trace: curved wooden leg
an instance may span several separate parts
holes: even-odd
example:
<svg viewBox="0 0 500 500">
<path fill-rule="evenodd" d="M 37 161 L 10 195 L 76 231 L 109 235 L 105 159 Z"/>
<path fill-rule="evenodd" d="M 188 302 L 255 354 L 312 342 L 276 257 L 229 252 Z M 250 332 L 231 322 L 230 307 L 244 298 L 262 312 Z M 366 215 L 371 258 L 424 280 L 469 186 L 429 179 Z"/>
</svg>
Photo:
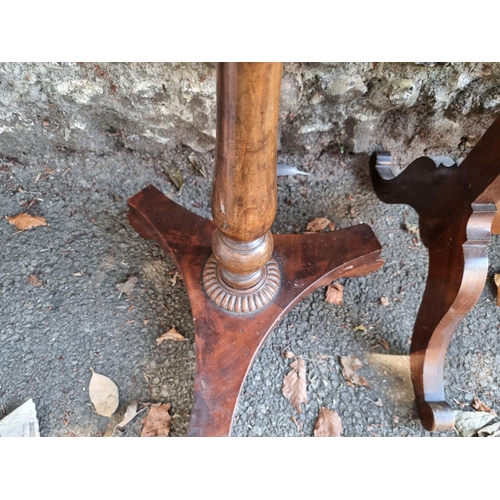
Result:
<svg viewBox="0 0 500 500">
<path fill-rule="evenodd" d="M 443 383 L 445 355 L 453 334 L 480 297 L 486 278 L 488 265 L 487 248 L 490 239 L 491 227 L 496 211 L 495 202 L 500 198 L 500 162 L 499 147 L 494 147 L 500 138 L 500 120 L 497 120 L 460 167 L 447 157 L 422 157 L 416 160 L 396 177 L 390 169 L 391 158 L 389 153 L 383 152 L 372 155 L 370 166 L 373 184 L 377 196 L 386 203 L 403 203 L 412 206 L 419 215 L 419 225 L 422 241 L 429 251 L 429 266 L 426 286 L 415 324 L 410 352 L 410 365 L 415 396 L 422 425 L 429 431 L 440 431 L 452 429 L 454 425 L 454 416 L 450 406 L 446 403 Z"/>
<path fill-rule="evenodd" d="M 130 224 L 144 237 L 156 241 L 166 253 L 170 254 L 181 272 L 191 302 L 196 338 L 196 368 L 194 401 L 189 430 L 190 436 L 226 436 L 230 435 L 233 416 L 241 388 L 254 357 L 267 336 L 294 305 L 318 288 L 341 276 L 359 276 L 377 270 L 383 263 L 380 257 L 381 247 L 368 225 L 361 225 L 328 233 L 297 235 L 274 235 L 274 256 L 281 272 L 280 286 L 276 295 L 267 305 L 251 313 L 241 314 L 231 313 L 218 306 L 206 293 L 202 284 L 203 269 L 212 252 L 211 241 L 215 226 L 211 221 L 199 217 L 173 202 L 151 185 L 128 200 Z"/>
<path fill-rule="evenodd" d="M 490 211 L 475 211 L 470 218 L 466 214 L 461 218 L 456 220 L 429 248 L 429 268 L 426 286 L 414 328 L 410 353 L 410 366 L 417 405 L 422 424 L 426 430 L 433 431 L 451 430 L 454 425 L 454 416 L 450 406 L 446 403 L 443 383 L 445 355 L 454 332 L 479 299 L 485 283 L 488 265 L 487 246 L 489 239 L 489 230 L 481 231 L 481 227 L 489 225 L 495 213 Z M 482 239 L 470 239 L 471 236 Z"/>
</svg>

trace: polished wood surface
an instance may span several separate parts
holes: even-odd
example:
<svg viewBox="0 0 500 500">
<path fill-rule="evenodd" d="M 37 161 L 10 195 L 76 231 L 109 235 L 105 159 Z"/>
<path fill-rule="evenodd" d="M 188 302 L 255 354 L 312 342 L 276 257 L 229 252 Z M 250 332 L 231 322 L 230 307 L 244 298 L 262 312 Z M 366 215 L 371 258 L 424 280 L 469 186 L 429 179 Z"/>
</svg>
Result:
<svg viewBox="0 0 500 500">
<path fill-rule="evenodd" d="M 295 304 L 316 289 L 341 276 L 361 276 L 377 269 L 384 263 L 380 258 L 381 247 L 370 228 L 364 225 L 322 234 L 304 235 L 272 235 L 269 230 L 275 218 L 277 198 L 276 161 L 279 95 L 282 71 L 282 63 L 220 63 L 217 74 L 217 144 L 212 202 L 213 222 L 199 217 L 176 204 L 151 185 L 128 200 L 130 224 L 144 237 L 154 240 L 173 258 L 182 274 L 192 307 L 196 339 L 196 371 L 193 409 L 188 434 L 195 436 L 226 436 L 230 434 L 232 419 L 239 393 L 249 368 L 261 344 L 277 324 Z"/>
<path fill-rule="evenodd" d="M 218 63 L 217 68 L 217 131 L 212 200 L 212 213 L 215 226 L 227 237 L 240 242 L 250 242 L 260 237 L 270 229 L 276 215 L 277 197 L 277 182 L 276 178 L 278 117 L 283 63 Z"/>
<path fill-rule="evenodd" d="M 380 245 L 370 228 L 365 224 L 333 232 L 302 235 L 274 235 L 275 257 L 282 274 L 282 285 L 273 301 L 264 308 L 249 314 L 231 314 L 218 307 L 204 292 L 199 283 L 202 271 L 211 254 L 211 240 L 215 227 L 213 223 L 194 214 L 178 205 L 151 185 L 128 200 L 130 210 L 128 214 L 131 225 L 144 237 L 156 241 L 166 254 L 170 254 L 182 274 L 192 308 L 196 340 L 196 371 L 193 408 L 190 421 L 189 436 L 226 436 L 230 434 L 233 415 L 241 388 L 249 368 L 258 350 L 268 335 L 294 305 L 318 288 L 342 276 L 357 277 L 376 270 L 383 264 Z"/>
<path fill-rule="evenodd" d="M 426 286 L 414 328 L 410 353 L 411 372 L 419 413 L 423 426 L 431 431 L 452 429 L 454 425 L 454 416 L 450 406 L 446 403 L 443 383 L 445 354 L 454 332 L 479 298 L 485 283 L 488 265 L 487 248 L 490 238 L 492 223 L 496 213 L 496 205 L 500 200 L 500 118 L 497 118 L 460 166 L 444 166 L 442 158 L 421 157 L 408 166 L 400 175 L 394 176 L 390 168 L 390 154 L 386 152 L 374 153 L 371 159 L 371 172 L 375 193 L 385 203 L 402 203 L 412 206 L 419 215 L 419 227 L 422 241 L 429 251 L 429 266 Z"/>
<path fill-rule="evenodd" d="M 212 214 L 217 229 L 213 234 L 212 247 L 214 261 L 208 265 L 214 272 L 214 279 L 219 283 L 212 286 L 209 295 L 225 307 L 239 300 L 251 300 L 254 307 L 263 307 L 262 300 L 253 301 L 255 287 L 261 289 L 256 296 L 266 298 L 266 290 L 274 296 L 276 291 L 266 278 L 266 266 L 271 265 L 270 261 L 273 249 L 273 239 L 269 230 L 275 218 L 277 201 L 277 139 L 280 93 L 283 63 L 217 63 L 217 130 L 213 188 L 212 195 Z M 240 299 L 241 291 L 246 291 L 250 297 Z M 241 312 L 241 308 L 229 307 L 232 312 Z"/>
</svg>

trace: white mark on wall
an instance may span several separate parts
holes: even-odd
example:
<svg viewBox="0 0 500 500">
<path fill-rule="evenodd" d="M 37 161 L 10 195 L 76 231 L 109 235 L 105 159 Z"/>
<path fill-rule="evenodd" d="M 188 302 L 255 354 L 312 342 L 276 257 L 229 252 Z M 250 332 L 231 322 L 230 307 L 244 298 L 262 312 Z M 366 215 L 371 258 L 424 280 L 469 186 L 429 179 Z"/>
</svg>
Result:
<svg viewBox="0 0 500 500">
<path fill-rule="evenodd" d="M 95 96 L 103 93 L 103 88 L 95 83 L 87 80 L 70 80 L 61 82 L 56 85 L 56 89 L 60 94 L 69 96 L 70 97 L 80 104 L 86 104 Z"/>
</svg>

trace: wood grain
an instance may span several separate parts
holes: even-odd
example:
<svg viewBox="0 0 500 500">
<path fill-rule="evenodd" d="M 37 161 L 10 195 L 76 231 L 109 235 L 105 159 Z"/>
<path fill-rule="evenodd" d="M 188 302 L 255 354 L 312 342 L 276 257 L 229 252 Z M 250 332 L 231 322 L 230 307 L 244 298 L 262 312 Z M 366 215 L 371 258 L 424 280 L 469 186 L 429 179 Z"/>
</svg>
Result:
<svg viewBox="0 0 500 500">
<path fill-rule="evenodd" d="M 277 202 L 277 182 L 276 178 L 278 117 L 283 63 L 217 63 L 217 125 L 213 191 L 212 192 L 212 212 L 214 223 L 224 235 L 236 241 L 245 242 L 253 241 L 268 231 L 275 219 Z"/>
<path fill-rule="evenodd" d="M 390 154 L 386 152 L 373 153 L 370 164 L 373 185 L 378 198 L 387 203 L 404 203 L 414 208 L 419 215 L 419 226 L 422 241 L 429 250 L 429 266 L 426 286 L 414 327 L 410 352 L 410 362 L 414 389 L 422 425 L 429 431 L 448 430 L 454 427 L 454 417 L 450 407 L 446 402 L 443 383 L 445 354 L 454 333 L 464 318 L 477 302 L 484 286 L 488 267 L 487 246 L 490 240 L 491 228 L 496 212 L 496 205 L 500 200 L 500 118 L 497 118 L 460 166 L 443 166 L 442 162 L 429 157 L 422 157 L 414 161 L 399 176 L 394 176 L 390 168 Z"/>
<path fill-rule="evenodd" d="M 196 371 L 193 407 L 189 430 L 190 436 L 226 436 L 230 435 L 233 416 L 240 390 L 253 359 L 266 338 L 291 308 L 313 291 L 342 276 L 361 276 L 377 269 L 384 263 L 380 258 L 381 246 L 367 224 L 327 233 L 300 235 L 274 235 L 275 258 L 282 272 L 282 285 L 274 300 L 263 309 L 244 315 L 227 313 L 208 298 L 201 285 L 202 271 L 211 254 L 211 240 L 215 227 L 212 222 L 197 216 L 178 205 L 151 185 L 129 199 L 129 222 L 142 236 L 156 241 L 166 253 L 171 255 L 182 274 L 192 307 L 196 339 Z"/>
</svg>

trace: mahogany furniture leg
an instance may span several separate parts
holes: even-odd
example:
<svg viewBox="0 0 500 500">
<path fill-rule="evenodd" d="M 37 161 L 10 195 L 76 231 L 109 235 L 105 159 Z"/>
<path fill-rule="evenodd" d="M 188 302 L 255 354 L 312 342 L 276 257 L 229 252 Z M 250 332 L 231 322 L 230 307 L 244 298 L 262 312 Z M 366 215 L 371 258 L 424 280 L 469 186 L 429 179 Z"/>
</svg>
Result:
<svg viewBox="0 0 500 500">
<path fill-rule="evenodd" d="M 212 204 L 213 222 L 195 215 L 172 201 L 153 186 L 149 186 L 128 200 L 130 224 L 144 237 L 156 241 L 173 259 L 182 274 L 191 304 L 195 328 L 196 370 L 193 407 L 188 434 L 192 436 L 229 436 L 233 415 L 241 388 L 252 361 L 266 337 L 294 305 L 318 288 L 341 276 L 360 276 L 378 269 L 384 262 L 380 259 L 381 247 L 371 229 L 365 224 L 324 234 L 286 235 L 272 235 L 269 231 L 275 216 L 277 200 L 276 181 L 278 111 L 282 69 L 282 63 L 219 63 L 217 69 L 217 136 Z"/>
<path fill-rule="evenodd" d="M 390 169 L 391 157 L 387 152 L 374 153 L 371 158 L 370 167 L 373 185 L 377 196 L 386 203 L 398 203 L 410 205 L 419 215 L 419 225 L 421 238 L 429 253 L 429 264 L 427 282 L 414 327 L 410 352 L 410 365 L 417 406 L 422 424 L 428 431 L 439 431 L 452 429 L 454 425 L 454 416 L 450 406 L 446 403 L 443 384 L 445 354 L 454 332 L 479 299 L 486 280 L 488 264 L 487 248 L 496 211 L 496 203 L 500 202 L 500 118 L 497 118 L 460 166 L 447 157 L 419 157 L 396 177 Z"/>
</svg>

